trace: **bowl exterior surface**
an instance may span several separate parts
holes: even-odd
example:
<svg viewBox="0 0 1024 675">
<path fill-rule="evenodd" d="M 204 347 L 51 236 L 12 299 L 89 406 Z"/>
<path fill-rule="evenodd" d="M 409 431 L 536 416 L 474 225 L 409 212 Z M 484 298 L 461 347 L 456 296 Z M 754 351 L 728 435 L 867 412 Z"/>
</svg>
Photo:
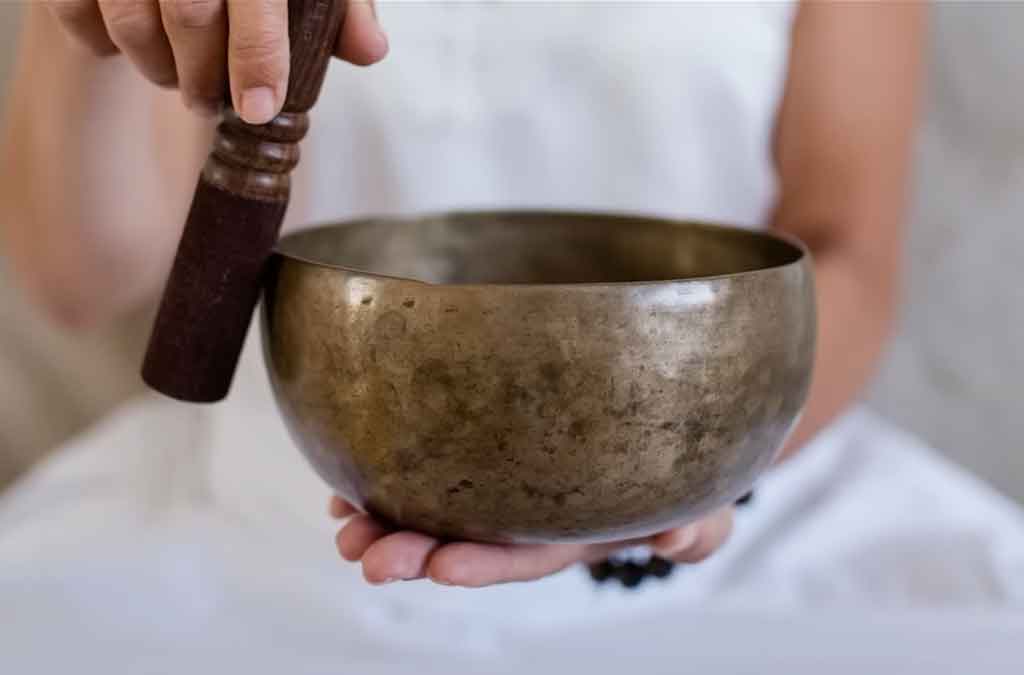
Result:
<svg viewBox="0 0 1024 675">
<path fill-rule="evenodd" d="M 498 542 L 602 541 L 642 536 L 691 520 L 742 495 L 769 464 L 791 430 L 807 398 L 815 341 L 814 290 L 808 257 L 780 267 L 714 278 L 654 283 L 590 285 L 436 285 L 330 268 L 279 255 L 272 261 L 261 314 L 266 365 L 280 410 L 297 445 L 321 477 L 340 495 L 390 523 L 445 537 Z"/>
</svg>

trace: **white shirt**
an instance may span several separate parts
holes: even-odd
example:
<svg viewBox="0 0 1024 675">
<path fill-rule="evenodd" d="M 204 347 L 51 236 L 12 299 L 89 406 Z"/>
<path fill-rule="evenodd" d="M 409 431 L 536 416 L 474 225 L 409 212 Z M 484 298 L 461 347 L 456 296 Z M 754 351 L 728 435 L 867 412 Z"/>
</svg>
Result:
<svg viewBox="0 0 1024 675">
<path fill-rule="evenodd" d="M 296 193 L 289 224 L 337 219 L 341 216 L 460 208 L 552 206 L 593 210 L 625 210 L 709 219 L 751 226 L 762 225 L 774 199 L 774 177 L 769 148 L 787 65 L 793 3 L 666 2 L 432 2 L 384 3 L 379 10 L 392 50 L 384 63 L 365 69 L 336 64 L 330 70 L 295 179 Z"/>
</svg>

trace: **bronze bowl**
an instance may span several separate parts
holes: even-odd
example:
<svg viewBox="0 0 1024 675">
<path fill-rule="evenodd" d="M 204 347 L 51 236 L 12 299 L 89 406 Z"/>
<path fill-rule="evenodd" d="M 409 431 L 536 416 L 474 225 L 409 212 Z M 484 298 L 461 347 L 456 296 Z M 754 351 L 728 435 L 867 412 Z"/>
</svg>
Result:
<svg viewBox="0 0 1024 675">
<path fill-rule="evenodd" d="M 776 236 L 712 225 L 624 215 L 534 211 L 452 212 L 418 217 L 368 219 L 305 230 L 281 239 L 271 263 L 261 311 L 265 360 L 278 404 L 293 438 L 319 475 L 340 495 L 390 524 L 449 538 L 520 543 L 616 540 L 643 536 L 689 521 L 746 493 L 783 444 L 806 400 L 817 328 L 810 256 L 800 244 Z"/>
</svg>

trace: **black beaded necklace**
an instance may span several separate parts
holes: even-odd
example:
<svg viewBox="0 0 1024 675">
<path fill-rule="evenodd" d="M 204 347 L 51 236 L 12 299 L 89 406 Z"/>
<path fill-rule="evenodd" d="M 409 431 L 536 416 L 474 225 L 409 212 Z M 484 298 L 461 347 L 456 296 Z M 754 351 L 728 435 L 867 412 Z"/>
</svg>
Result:
<svg viewBox="0 0 1024 675">
<path fill-rule="evenodd" d="M 621 560 L 610 558 L 588 565 L 590 576 L 598 585 L 615 579 L 627 588 L 635 588 L 649 578 L 666 578 L 672 574 L 678 564 L 656 555 L 651 555 L 646 562 L 639 562 L 635 560 Z M 752 490 L 735 501 L 735 505 L 742 508 L 748 506 L 752 501 L 754 494 Z"/>
</svg>

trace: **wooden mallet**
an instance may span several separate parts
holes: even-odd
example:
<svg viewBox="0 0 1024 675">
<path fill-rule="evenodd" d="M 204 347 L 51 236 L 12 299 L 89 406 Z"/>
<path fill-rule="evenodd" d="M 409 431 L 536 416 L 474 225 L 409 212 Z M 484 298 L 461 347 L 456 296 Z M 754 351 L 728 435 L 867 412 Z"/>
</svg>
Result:
<svg viewBox="0 0 1024 675">
<path fill-rule="evenodd" d="M 215 402 L 227 395 L 261 289 L 264 270 L 278 235 L 290 196 L 290 174 L 299 161 L 299 143 L 308 130 L 308 112 L 317 100 L 342 22 L 346 0 L 289 0 L 290 76 L 283 112 L 266 125 L 246 125 L 229 106 L 217 131 L 211 154 L 200 176 L 188 218 L 151 335 L 141 376 L 151 387 L 171 397 L 190 402 Z"/>
</svg>

